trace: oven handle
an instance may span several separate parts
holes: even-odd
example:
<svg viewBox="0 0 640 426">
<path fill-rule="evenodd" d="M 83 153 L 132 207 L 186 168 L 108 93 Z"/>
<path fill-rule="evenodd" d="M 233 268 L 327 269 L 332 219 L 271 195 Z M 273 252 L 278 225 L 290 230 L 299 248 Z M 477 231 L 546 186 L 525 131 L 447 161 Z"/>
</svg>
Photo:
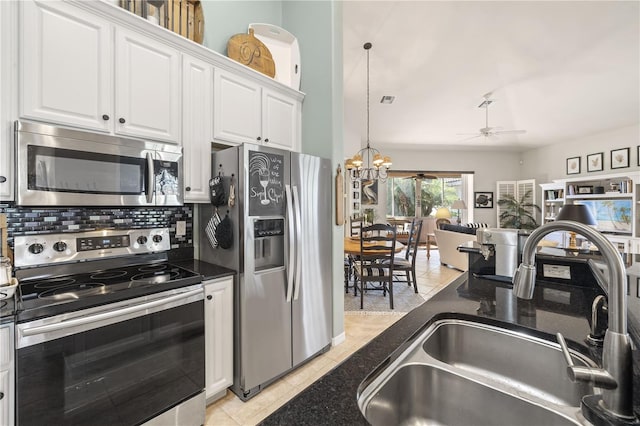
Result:
<svg viewBox="0 0 640 426">
<path fill-rule="evenodd" d="M 62 321 L 57 323 L 22 329 L 20 334 L 25 337 L 42 334 L 55 332 L 70 328 L 92 324 L 101 321 L 106 321 L 111 319 L 118 318 L 118 322 L 135 317 L 137 313 L 166 305 L 170 305 L 166 308 L 173 307 L 171 303 L 197 295 L 203 295 L 202 289 L 197 289 L 152 301 L 136 305 L 97 314 Z M 157 309 L 154 311 L 159 311 L 163 309 Z M 127 318 L 123 317 L 131 316 Z"/>
</svg>

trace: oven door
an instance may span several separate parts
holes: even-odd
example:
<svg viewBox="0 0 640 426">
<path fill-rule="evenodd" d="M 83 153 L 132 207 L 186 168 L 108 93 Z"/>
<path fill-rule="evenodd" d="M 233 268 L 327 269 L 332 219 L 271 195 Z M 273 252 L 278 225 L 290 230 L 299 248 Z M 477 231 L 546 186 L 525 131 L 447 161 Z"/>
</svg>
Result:
<svg viewBox="0 0 640 426">
<path fill-rule="evenodd" d="M 17 425 L 86 424 L 134 425 L 143 423 L 202 393 L 205 385 L 204 336 L 204 317 L 203 294 L 201 284 L 121 302 L 34 321 L 17 325 Z M 204 422 L 204 403 L 202 403 L 197 424 Z"/>
</svg>

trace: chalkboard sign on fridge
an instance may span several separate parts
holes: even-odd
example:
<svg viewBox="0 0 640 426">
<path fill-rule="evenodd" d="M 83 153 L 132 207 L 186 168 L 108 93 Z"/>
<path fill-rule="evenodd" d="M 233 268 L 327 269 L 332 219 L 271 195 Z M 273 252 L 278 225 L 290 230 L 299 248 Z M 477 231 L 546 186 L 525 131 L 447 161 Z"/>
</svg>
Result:
<svg viewBox="0 0 640 426">
<path fill-rule="evenodd" d="M 263 152 L 249 151 L 248 157 L 249 165 L 248 190 L 249 204 L 249 216 L 284 215 L 285 211 L 284 186 L 285 166 L 285 160 L 283 155 Z"/>
</svg>

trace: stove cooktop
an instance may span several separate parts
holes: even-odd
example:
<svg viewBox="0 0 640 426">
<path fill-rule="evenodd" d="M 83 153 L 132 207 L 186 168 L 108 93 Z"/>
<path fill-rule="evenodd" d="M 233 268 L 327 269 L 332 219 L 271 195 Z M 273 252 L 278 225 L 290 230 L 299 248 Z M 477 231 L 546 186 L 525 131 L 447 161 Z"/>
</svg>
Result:
<svg viewBox="0 0 640 426">
<path fill-rule="evenodd" d="M 201 275 L 166 262 L 134 265 L 111 269 L 93 271 L 84 273 L 27 280 L 20 283 L 20 303 L 19 322 L 27 320 L 90 307 L 141 296 L 194 284 L 201 282 Z"/>
</svg>

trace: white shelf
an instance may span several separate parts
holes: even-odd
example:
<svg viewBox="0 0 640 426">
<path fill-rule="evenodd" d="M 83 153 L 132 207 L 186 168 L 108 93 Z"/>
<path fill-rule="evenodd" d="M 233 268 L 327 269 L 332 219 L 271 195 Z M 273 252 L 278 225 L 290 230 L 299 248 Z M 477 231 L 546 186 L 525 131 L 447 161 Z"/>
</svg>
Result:
<svg viewBox="0 0 640 426">
<path fill-rule="evenodd" d="M 618 199 L 633 198 L 633 193 L 605 193 L 603 194 L 583 194 L 567 195 L 565 199 Z"/>
</svg>

